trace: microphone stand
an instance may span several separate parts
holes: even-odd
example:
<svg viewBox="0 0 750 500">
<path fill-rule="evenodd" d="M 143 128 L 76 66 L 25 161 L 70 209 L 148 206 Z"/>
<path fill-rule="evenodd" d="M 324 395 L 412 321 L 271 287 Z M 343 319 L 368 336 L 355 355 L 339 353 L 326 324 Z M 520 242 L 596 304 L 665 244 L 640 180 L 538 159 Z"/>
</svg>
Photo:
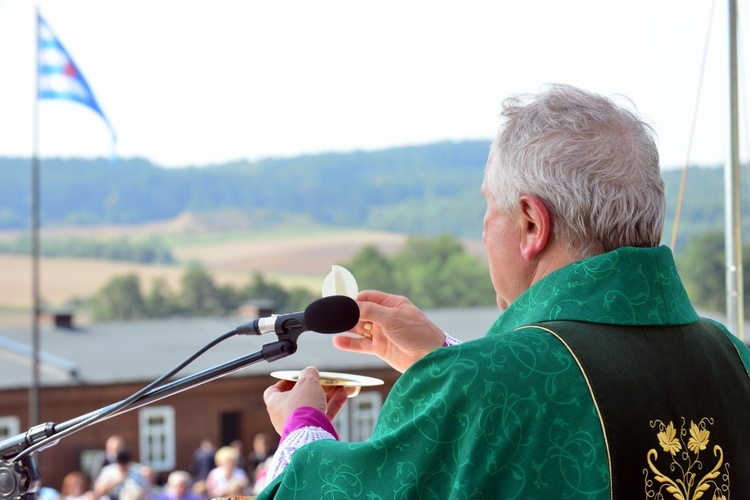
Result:
<svg viewBox="0 0 750 500">
<path fill-rule="evenodd" d="M 262 360 L 271 362 L 293 354 L 297 349 L 297 340 L 304 328 L 292 328 L 280 335 L 278 341 L 264 345 L 261 350 L 151 389 L 118 411 L 112 412 L 122 401 L 58 424 L 48 422 L 32 427 L 26 432 L 0 442 L 0 500 L 17 500 L 33 497 L 41 486 L 41 478 L 33 459 L 33 452 L 55 445 L 62 438 L 50 439 L 58 434 L 84 424 L 81 429 L 85 428 L 105 420 L 221 377 Z M 23 453 L 34 445 L 38 446 L 31 452 Z M 49 443 L 41 446 L 46 439 Z"/>
</svg>

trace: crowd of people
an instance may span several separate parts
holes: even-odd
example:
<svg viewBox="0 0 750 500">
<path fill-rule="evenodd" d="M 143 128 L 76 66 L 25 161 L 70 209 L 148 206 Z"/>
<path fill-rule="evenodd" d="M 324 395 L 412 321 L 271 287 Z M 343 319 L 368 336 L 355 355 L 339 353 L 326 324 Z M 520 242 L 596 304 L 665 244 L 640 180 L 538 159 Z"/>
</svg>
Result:
<svg viewBox="0 0 750 500">
<path fill-rule="evenodd" d="M 203 439 L 197 447 L 187 470 L 174 470 L 169 473 L 164 484 L 160 484 L 151 468 L 135 460 L 121 435 L 113 435 L 106 440 L 104 449 L 92 458 L 88 472 L 73 470 L 65 476 L 59 489 L 45 486 L 38 494 L 44 500 L 206 500 L 219 497 L 254 495 L 264 488 L 267 464 L 276 449 L 272 436 L 261 432 L 254 439 L 252 451 L 245 458 L 241 441 L 237 440 L 217 449 L 210 439 Z"/>
</svg>

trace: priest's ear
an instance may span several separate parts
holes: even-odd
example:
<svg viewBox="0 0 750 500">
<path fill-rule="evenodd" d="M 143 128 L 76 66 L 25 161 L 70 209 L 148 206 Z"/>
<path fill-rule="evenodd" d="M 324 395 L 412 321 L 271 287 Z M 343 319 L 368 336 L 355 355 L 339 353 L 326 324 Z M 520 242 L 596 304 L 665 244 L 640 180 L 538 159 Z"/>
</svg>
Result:
<svg viewBox="0 0 750 500">
<path fill-rule="evenodd" d="M 519 201 L 519 221 L 521 233 L 520 250 L 523 257 L 528 260 L 534 260 L 546 247 L 550 238 L 552 229 L 552 222 L 551 213 L 543 201 L 539 197 L 532 195 L 523 195 Z"/>
</svg>

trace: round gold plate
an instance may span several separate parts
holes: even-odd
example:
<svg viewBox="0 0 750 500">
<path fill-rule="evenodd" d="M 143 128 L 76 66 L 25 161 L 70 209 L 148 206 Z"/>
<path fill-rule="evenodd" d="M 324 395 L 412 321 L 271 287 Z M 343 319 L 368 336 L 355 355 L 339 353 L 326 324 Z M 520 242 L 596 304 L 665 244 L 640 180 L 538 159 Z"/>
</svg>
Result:
<svg viewBox="0 0 750 500">
<path fill-rule="evenodd" d="M 383 385 L 385 381 L 375 378 L 352 374 L 333 372 L 319 371 L 320 381 L 320 385 L 325 386 L 342 386 L 348 389 L 349 397 L 353 397 L 357 395 L 361 387 Z M 300 370 L 272 371 L 271 376 L 282 380 L 297 381 L 299 377 Z"/>
</svg>

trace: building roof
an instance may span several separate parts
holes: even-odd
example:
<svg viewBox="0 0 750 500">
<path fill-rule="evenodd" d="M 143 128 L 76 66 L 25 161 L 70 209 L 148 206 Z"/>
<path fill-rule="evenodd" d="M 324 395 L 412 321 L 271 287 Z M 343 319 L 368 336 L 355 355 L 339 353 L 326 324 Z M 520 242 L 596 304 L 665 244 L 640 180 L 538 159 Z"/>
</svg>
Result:
<svg viewBox="0 0 750 500">
<path fill-rule="evenodd" d="M 178 318 L 98 323 L 76 328 L 61 328 L 45 323 L 40 323 L 39 346 L 39 387 L 87 384 L 100 385 L 140 382 L 148 383 L 162 376 L 190 357 L 201 348 L 249 319 L 242 317 L 225 318 Z M 300 369 L 311 365 L 327 371 L 346 371 L 387 367 L 386 363 L 374 356 L 343 351 L 332 346 L 330 335 L 305 332 L 299 337 L 297 353 L 270 363 L 263 360 L 245 367 L 232 375 L 266 375 L 273 371 Z M 32 325 L 27 328 L 0 329 L 0 390 L 29 388 L 32 384 Z M 496 307 L 448 309 L 424 311 L 434 322 L 457 339 L 466 340 L 483 336 L 500 314 Z M 210 349 L 177 374 L 178 378 L 204 371 L 257 352 L 278 339 L 273 335 L 258 336 L 233 336 Z"/>
</svg>

